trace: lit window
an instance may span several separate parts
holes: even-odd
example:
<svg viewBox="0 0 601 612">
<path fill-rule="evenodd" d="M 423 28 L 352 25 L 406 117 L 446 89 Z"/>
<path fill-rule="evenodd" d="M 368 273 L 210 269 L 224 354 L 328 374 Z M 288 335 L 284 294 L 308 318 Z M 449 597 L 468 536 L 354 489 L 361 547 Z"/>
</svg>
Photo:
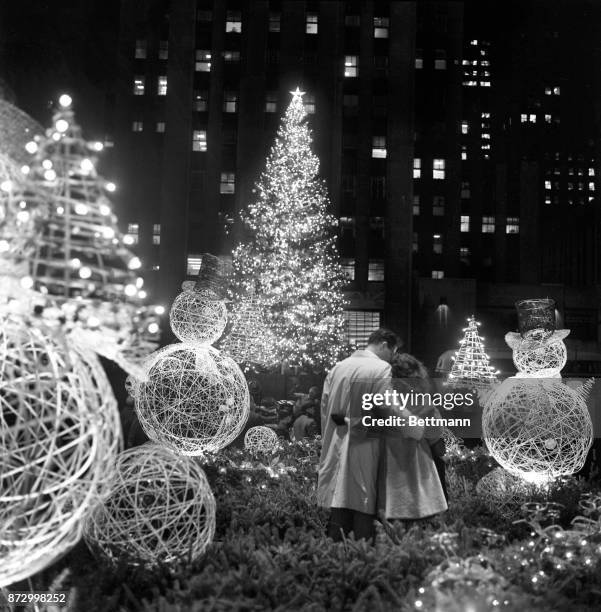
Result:
<svg viewBox="0 0 601 612">
<path fill-rule="evenodd" d="M 551 181 L 549 180 L 545 180 L 545 190 L 551 190 Z"/>
<path fill-rule="evenodd" d="M 133 93 L 135 95 L 144 95 L 145 91 L 145 77 L 143 76 L 135 76 L 134 78 Z"/>
<path fill-rule="evenodd" d="M 281 17 L 279 12 L 269 12 L 269 32 L 280 32 L 280 19 Z"/>
<path fill-rule="evenodd" d="M 547 195 L 546 197 L 545 195 L 545 203 L 546 205 L 550 205 L 551 203 L 551 197 Z"/>
<path fill-rule="evenodd" d="M 345 310 L 344 313 L 347 323 L 346 327 L 348 336 L 347 337 L 348 343 L 362 349 L 367 345 L 367 341 L 372 332 L 378 329 L 381 324 L 380 311 Z"/>
<path fill-rule="evenodd" d="M 595 186 L 594 182 L 589 182 L 588 185 L 588 190 L 591 191 L 595 191 Z"/>
<path fill-rule="evenodd" d="M 464 145 L 462 145 L 461 157 L 462 161 L 463 161 L 467 160 L 468 156 L 467 155 L 467 147 Z"/>
<path fill-rule="evenodd" d="M 240 60 L 240 51 L 226 50 L 222 52 L 222 56 L 225 62 L 231 63 L 234 62 L 239 62 Z"/>
<path fill-rule="evenodd" d="M 554 88 L 553 86 L 553 94 L 556 95 L 560 95 L 560 88 L 559 86 L 555 86 Z"/>
<path fill-rule="evenodd" d="M 133 121 L 132 124 L 132 131 L 137 132 L 142 132 L 143 130 L 143 122 L 141 121 Z"/>
<path fill-rule="evenodd" d="M 477 86 L 477 81 L 473 80 L 467 80 L 469 81 L 464 81 L 463 84 L 465 86 L 471 87 L 473 86 Z"/>
<path fill-rule="evenodd" d="M 318 34 L 318 15 L 314 14 L 306 14 L 306 34 Z"/>
<path fill-rule="evenodd" d="M 167 77 L 165 76 L 159 76 L 158 79 L 157 91 L 157 95 L 162 96 L 168 95 L 167 94 Z"/>
<path fill-rule="evenodd" d="M 168 58 L 168 41 L 166 40 L 162 40 L 159 42 L 159 46 L 158 59 L 161 60 L 167 60 Z"/>
<path fill-rule="evenodd" d="M 546 87 L 545 90 L 545 95 L 552 95 L 552 91 L 551 87 Z"/>
<path fill-rule="evenodd" d="M 421 178 L 421 158 L 414 158 L 413 163 L 413 177 L 414 179 L 419 178 Z"/>
<path fill-rule="evenodd" d="M 529 121 L 532 123 L 536 123 L 536 118 L 537 120 L 536 114 L 530 114 L 529 117 Z"/>
<path fill-rule="evenodd" d="M 139 224 L 135 223 L 129 223 L 127 229 L 127 235 L 125 236 L 127 244 L 132 245 L 138 244 L 139 240 Z"/>
<path fill-rule="evenodd" d="M 343 275 L 346 277 L 347 281 L 355 281 L 355 259 L 341 259 L 341 264 Z"/>
<path fill-rule="evenodd" d="M 195 276 L 199 274 L 201 264 L 202 260 L 202 256 L 199 254 L 190 254 L 187 258 L 187 276 Z"/>
<path fill-rule="evenodd" d="M 235 174 L 230 172 L 221 172 L 220 191 L 221 194 L 235 194 Z"/>
<path fill-rule="evenodd" d="M 436 279 L 439 280 L 444 278 L 444 271 L 440 270 L 432 270 L 432 279 Z"/>
<path fill-rule="evenodd" d="M 469 199 L 471 196 L 471 189 L 470 182 L 468 181 L 465 181 L 461 182 L 461 192 L 460 197 L 463 199 Z"/>
<path fill-rule="evenodd" d="M 413 215 L 415 216 L 419 216 L 420 212 L 420 196 L 418 195 L 413 195 Z"/>
<path fill-rule="evenodd" d="M 374 38 L 388 38 L 389 19 L 384 17 L 374 17 Z"/>
<path fill-rule="evenodd" d="M 423 50 L 421 49 L 416 49 L 415 65 L 415 69 L 422 69 L 423 67 Z"/>
<path fill-rule="evenodd" d="M 233 113 L 237 112 L 237 92 L 225 91 L 224 94 L 223 107 L 223 111 L 229 113 Z"/>
<path fill-rule="evenodd" d="M 309 114 L 314 114 L 316 111 L 315 95 L 306 93 L 303 98 L 304 105 L 305 111 Z"/>
<path fill-rule="evenodd" d="M 195 71 L 206 72 L 210 72 L 211 68 L 211 54 L 210 50 L 196 50 L 195 57 Z"/>
<path fill-rule="evenodd" d="M 156 132 L 160 133 L 164 133 L 165 131 L 166 126 L 165 122 L 157 122 L 156 127 Z"/>
<path fill-rule="evenodd" d="M 160 266 L 158 265 L 153 265 L 152 268 L 153 271 L 158 271 L 160 270 Z"/>
<path fill-rule="evenodd" d="M 192 150 L 196 152 L 207 152 L 207 139 L 206 130 L 193 130 L 192 146 Z"/>
<path fill-rule="evenodd" d="M 207 111 L 208 107 L 208 92 L 204 91 L 196 91 L 194 95 L 193 110 L 199 112 L 203 112 Z"/>
<path fill-rule="evenodd" d="M 435 55 L 434 68 L 437 70 L 443 70 L 447 68 L 446 51 L 438 49 L 435 51 Z"/>
<path fill-rule="evenodd" d="M 460 231 L 465 233 L 470 231 L 470 217 L 466 215 L 462 215 L 460 218 Z"/>
<path fill-rule="evenodd" d="M 372 158 L 386 158 L 387 156 L 386 144 L 386 140 L 385 136 L 374 136 L 372 142 Z"/>
<path fill-rule="evenodd" d="M 461 124 L 461 133 L 464 134 L 468 134 L 469 129 L 469 125 L 467 121 L 462 121 Z"/>
<path fill-rule="evenodd" d="M 521 123 L 527 122 L 528 120 L 528 115 L 526 114 L 522 114 L 520 115 L 521 119 Z"/>
<path fill-rule="evenodd" d="M 488 112 L 482 112 L 481 114 L 481 118 L 483 119 L 487 119 L 490 118 L 490 113 Z"/>
<path fill-rule="evenodd" d="M 434 234 L 433 237 L 433 253 L 438 254 L 442 254 L 443 249 L 442 246 L 442 240 L 440 235 L 438 234 Z"/>
<path fill-rule="evenodd" d="M 494 233 L 495 229 L 495 220 L 494 216 L 483 216 L 482 221 L 482 233 Z"/>
<path fill-rule="evenodd" d="M 368 281 L 379 282 L 384 281 L 384 261 L 368 261 Z"/>
<path fill-rule="evenodd" d="M 444 196 L 437 195 L 433 197 L 433 207 L 432 212 L 433 216 L 444 216 L 445 198 Z"/>
<path fill-rule="evenodd" d="M 145 59 L 147 55 L 146 48 L 146 40 L 136 40 L 135 49 L 135 58 L 138 59 Z"/>
<path fill-rule="evenodd" d="M 487 140 L 491 139 L 490 138 L 490 134 L 488 133 L 482 133 L 482 139 Z"/>
<path fill-rule="evenodd" d="M 345 61 L 344 76 L 348 78 L 351 77 L 357 77 L 358 73 L 358 56 L 350 55 L 345 56 Z"/>
<path fill-rule="evenodd" d="M 345 18 L 345 25 L 351 27 L 359 27 L 360 25 L 360 16 L 358 15 L 346 15 Z"/>
<path fill-rule="evenodd" d="M 273 113 L 277 112 L 277 101 L 278 97 L 276 92 L 266 92 L 265 108 L 265 112 Z"/>
<path fill-rule="evenodd" d="M 160 241 L 161 225 L 159 224 L 153 224 L 153 234 L 152 238 L 153 242 L 153 245 L 160 245 Z"/>
<path fill-rule="evenodd" d="M 584 190 L 584 183 L 582 182 L 578 182 L 578 189 L 579 191 Z"/>
<path fill-rule="evenodd" d="M 470 256 L 470 251 L 469 247 L 460 247 L 460 257 L 462 258 L 466 258 Z"/>
<path fill-rule="evenodd" d="M 433 159 L 433 178 L 438 180 L 445 179 L 445 159 Z"/>
<path fill-rule="evenodd" d="M 589 168 L 588 171 L 588 176 L 595 176 L 595 172 L 594 168 Z"/>
<path fill-rule="evenodd" d="M 480 86 L 483 87 L 490 87 L 490 81 L 480 81 Z"/>
<path fill-rule="evenodd" d="M 241 33 L 242 28 L 241 13 L 240 11 L 227 11 L 225 31 L 231 33 Z"/>
<path fill-rule="evenodd" d="M 479 45 L 478 44 L 478 40 L 476 39 L 470 41 L 470 45 L 475 46 Z"/>
<path fill-rule="evenodd" d="M 544 117 L 546 123 L 551 123 L 552 119 L 552 116 L 549 114 L 545 114 Z"/>
<path fill-rule="evenodd" d="M 519 217 L 507 217 L 506 229 L 506 233 L 509 234 L 518 234 L 519 232 Z"/>
</svg>

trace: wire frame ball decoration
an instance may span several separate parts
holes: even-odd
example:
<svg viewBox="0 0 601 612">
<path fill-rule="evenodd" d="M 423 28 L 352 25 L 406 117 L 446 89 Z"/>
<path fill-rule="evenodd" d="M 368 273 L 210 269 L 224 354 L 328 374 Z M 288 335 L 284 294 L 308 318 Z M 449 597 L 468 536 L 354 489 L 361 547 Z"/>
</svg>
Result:
<svg viewBox="0 0 601 612">
<path fill-rule="evenodd" d="M 18 321 L 3 320 L 0 338 L 0 588 L 13 583 L 42 570 L 77 543 L 81 536 L 83 521 L 99 498 L 106 493 L 105 479 L 109 478 L 121 445 L 119 419 L 115 398 L 99 365 L 82 352 L 50 337 L 39 329 Z"/>
<path fill-rule="evenodd" d="M 501 467 L 497 467 L 480 479 L 476 486 L 476 492 L 490 511 L 499 514 L 505 518 L 512 520 L 516 518 L 520 515 L 522 505 L 528 501 L 530 494 L 534 492 L 534 487 L 529 485 L 520 478 L 510 473 Z"/>
<path fill-rule="evenodd" d="M 539 378 L 559 377 L 560 372 L 567 362 L 567 350 L 563 339 L 568 336 L 570 330 L 556 330 L 548 339 L 542 341 L 522 340 L 519 334 L 511 332 L 505 335 L 506 342 L 512 349 L 514 363 L 520 375 L 524 374 Z"/>
<path fill-rule="evenodd" d="M 510 378 L 503 382 L 492 394 L 483 411 L 483 438 L 491 454 L 505 469 L 531 483 L 541 484 L 560 476 L 573 474 L 583 467 L 592 439 L 593 431 L 591 419 L 586 404 L 580 395 L 557 379 Z"/>
<path fill-rule="evenodd" d="M 135 382 L 131 389 L 134 394 L 136 411 L 142 427 L 151 440 L 162 443 L 185 455 L 201 455 L 222 449 L 234 440 L 242 430 L 249 416 L 250 404 L 248 385 L 241 370 L 235 362 L 212 347 L 197 343 L 182 343 L 168 346 L 152 355 L 144 366 L 144 379 Z"/>
<path fill-rule="evenodd" d="M 181 560 L 195 560 L 203 554 L 213 539 L 215 528 L 215 500 L 209 484 L 203 471 L 197 462 L 190 458 L 179 455 L 160 445 L 148 443 L 124 452 L 120 455 L 110 494 L 102 504 L 98 505 L 85 524 L 85 540 L 92 551 L 103 556 L 116 565 L 124 560 L 129 564 L 150 567 L 162 564 L 171 564 Z"/>
<path fill-rule="evenodd" d="M 244 443 L 245 449 L 253 453 L 272 453 L 278 446 L 278 437 L 275 431 L 269 427 L 261 426 L 250 427 L 246 433 L 244 439 Z"/>
<path fill-rule="evenodd" d="M 6 100 L 0 98 L 0 153 L 5 155 L 13 160 L 18 164 L 28 164 L 30 155 L 25 148 L 27 143 L 34 140 L 35 135 L 44 134 L 44 128 L 37 122 L 23 111 Z"/>
<path fill-rule="evenodd" d="M 227 309 L 224 301 L 216 300 L 209 292 L 192 290 L 183 291 L 175 298 L 170 311 L 170 322 L 173 332 L 177 338 L 183 342 L 197 342 L 212 344 L 222 335 L 227 323 Z"/>
</svg>

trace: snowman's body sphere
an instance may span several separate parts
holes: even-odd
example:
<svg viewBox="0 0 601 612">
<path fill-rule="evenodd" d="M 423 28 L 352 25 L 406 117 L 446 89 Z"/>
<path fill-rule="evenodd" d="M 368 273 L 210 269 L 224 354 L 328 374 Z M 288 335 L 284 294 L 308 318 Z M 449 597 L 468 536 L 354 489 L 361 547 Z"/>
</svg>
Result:
<svg viewBox="0 0 601 612">
<path fill-rule="evenodd" d="M 215 452 L 231 443 L 242 430 L 248 418 L 250 407 L 248 386 L 241 370 L 235 362 L 215 349 L 204 344 L 188 342 L 169 346 L 154 354 L 145 364 L 145 377 L 134 386 L 136 412 L 144 430 L 152 440 L 163 443 L 184 455 L 200 455 L 206 452 Z"/>
</svg>

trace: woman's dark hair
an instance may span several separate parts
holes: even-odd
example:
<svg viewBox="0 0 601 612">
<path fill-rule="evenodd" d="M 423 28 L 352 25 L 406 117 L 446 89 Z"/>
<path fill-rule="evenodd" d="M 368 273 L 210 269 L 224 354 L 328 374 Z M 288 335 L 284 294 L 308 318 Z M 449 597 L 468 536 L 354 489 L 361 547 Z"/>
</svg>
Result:
<svg viewBox="0 0 601 612">
<path fill-rule="evenodd" d="M 392 331 L 385 328 L 379 328 L 370 334 L 368 339 L 367 344 L 378 344 L 382 342 L 386 342 L 389 347 L 392 348 L 396 346 L 401 346 L 402 342 L 400 338 Z"/>
<path fill-rule="evenodd" d="M 428 372 L 423 363 L 413 356 L 407 353 L 395 353 L 391 362 L 392 379 L 409 378 L 414 379 L 411 385 L 419 392 L 424 392 L 429 390 L 431 385 Z M 420 387 L 419 389 L 414 387 Z"/>
</svg>

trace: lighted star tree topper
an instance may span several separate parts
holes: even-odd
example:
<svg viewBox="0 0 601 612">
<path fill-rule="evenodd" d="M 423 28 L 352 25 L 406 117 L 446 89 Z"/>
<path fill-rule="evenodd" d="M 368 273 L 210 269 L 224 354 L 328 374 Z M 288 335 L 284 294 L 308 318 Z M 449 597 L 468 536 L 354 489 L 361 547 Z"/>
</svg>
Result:
<svg viewBox="0 0 601 612">
<path fill-rule="evenodd" d="M 273 353 L 276 361 L 284 361 L 314 370 L 330 367 L 345 351 L 344 333 L 343 290 L 345 279 L 340 265 L 333 231 L 338 221 L 328 213 L 329 202 L 325 186 L 319 175 L 319 160 L 311 149 L 312 137 L 302 99 L 303 93 L 297 88 L 292 94 L 292 99 L 279 128 L 277 136 L 255 190 L 256 196 L 241 215 L 246 232 L 245 240 L 236 247 L 233 253 L 233 271 L 234 300 L 242 300 L 251 295 L 255 297 L 274 336 Z"/>
<path fill-rule="evenodd" d="M 460 347 L 456 352 L 452 368 L 448 378 L 448 384 L 457 387 L 485 387 L 497 382 L 497 371 L 490 365 L 488 356 L 485 351 L 483 340 L 478 333 L 479 324 L 473 315 L 468 320 L 468 327 L 463 329 L 464 337 L 460 342 Z"/>
</svg>

